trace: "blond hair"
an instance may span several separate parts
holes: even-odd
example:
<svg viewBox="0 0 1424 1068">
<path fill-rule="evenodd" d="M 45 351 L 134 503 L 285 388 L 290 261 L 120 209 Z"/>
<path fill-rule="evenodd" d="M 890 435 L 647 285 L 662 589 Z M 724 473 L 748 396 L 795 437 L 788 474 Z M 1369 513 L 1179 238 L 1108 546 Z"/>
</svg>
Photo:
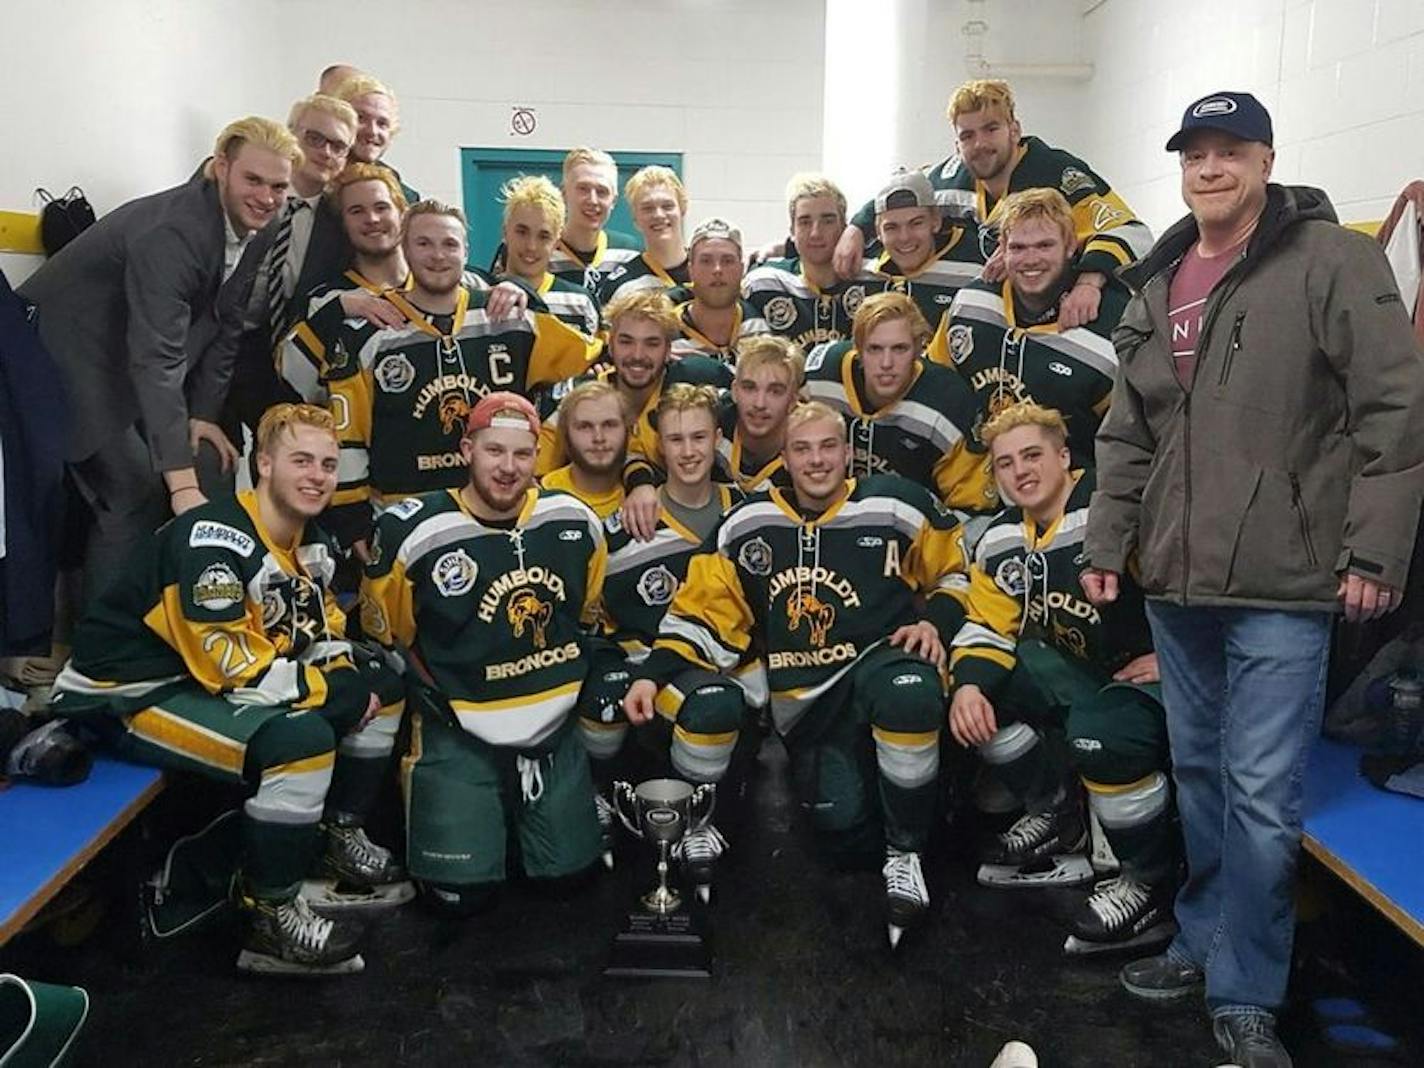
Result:
<svg viewBox="0 0 1424 1068">
<path fill-rule="evenodd" d="M 330 201 L 339 206 L 342 193 L 349 186 L 367 181 L 379 181 L 385 186 L 398 212 L 403 216 L 409 207 L 399 182 L 389 168 L 376 164 L 355 162 L 347 165 L 332 181 L 329 194 Z"/>
<path fill-rule="evenodd" d="M 792 429 L 810 422 L 824 419 L 831 420 L 843 428 L 844 420 L 841 414 L 829 405 L 819 400 L 811 400 L 798 403 L 789 413 L 786 424 L 786 434 L 789 439 Z"/>
<path fill-rule="evenodd" d="M 561 192 L 548 178 L 541 175 L 519 175 L 507 181 L 500 189 L 499 196 L 504 205 L 503 220 L 506 224 L 517 207 L 529 207 L 538 210 L 556 237 L 562 231 L 566 218 L 566 206 Z"/>
<path fill-rule="evenodd" d="M 852 338 L 857 351 L 864 348 L 871 333 L 882 324 L 902 320 L 909 323 L 914 343 L 918 350 L 923 351 L 932 336 L 932 331 L 920 309 L 909 296 L 896 292 L 883 292 L 867 297 L 855 312 L 852 324 Z"/>
<path fill-rule="evenodd" d="M 245 144 L 250 143 L 269 150 L 289 161 L 294 168 L 300 166 L 305 157 L 296 138 L 288 128 L 273 120 L 257 116 L 248 116 L 229 123 L 219 134 L 216 140 L 212 159 L 204 167 L 204 177 L 212 177 L 214 161 L 220 157 L 230 161 L 235 158 Z"/>
<path fill-rule="evenodd" d="M 1067 423 L 1059 410 L 1042 406 L 1032 401 L 1022 401 L 1006 407 L 981 427 L 981 439 L 986 448 L 990 448 L 994 440 L 1012 430 L 1025 426 L 1039 427 L 1050 437 L 1057 449 L 1065 447 L 1068 435 Z"/>
<path fill-rule="evenodd" d="M 681 212 L 686 213 L 688 200 L 684 186 L 674 171 L 667 167 L 659 165 L 650 165 L 642 168 L 630 177 L 625 184 L 624 195 L 629 204 L 636 206 L 637 199 L 653 188 L 659 186 L 667 186 L 672 190 Z"/>
<path fill-rule="evenodd" d="M 306 112 L 315 111 L 327 114 L 348 126 L 352 132 L 353 136 L 358 126 L 358 118 L 354 108 L 347 101 L 330 95 L 316 93 L 296 101 L 290 109 L 287 122 L 287 127 L 295 133 L 299 121 Z"/>
<path fill-rule="evenodd" d="M 993 214 L 993 219 L 1002 238 L 1007 238 L 1011 230 L 1020 223 L 1032 219 L 1045 219 L 1057 226 L 1062 233 L 1070 251 L 1076 244 L 1076 229 L 1071 207 L 1065 197 L 1057 190 L 1049 187 L 1027 189 L 1013 193 L 1000 202 Z"/>
<path fill-rule="evenodd" d="M 718 389 L 707 384 L 675 383 L 664 387 L 655 409 L 660 425 L 664 414 L 701 410 L 708 413 L 715 428 L 720 422 L 721 404 Z"/>
<path fill-rule="evenodd" d="M 556 422 L 560 451 L 565 455 L 572 455 L 568 445 L 568 424 L 577 406 L 585 402 L 603 400 L 611 397 L 617 401 L 620 414 L 626 429 L 631 422 L 626 402 L 622 394 L 609 382 L 603 379 L 594 379 L 577 384 L 563 397 L 558 406 Z"/>
<path fill-rule="evenodd" d="M 328 432 L 334 441 L 338 440 L 335 418 L 328 408 L 302 403 L 279 403 L 268 408 L 261 418 L 256 433 L 256 452 L 272 455 L 280 435 L 298 426 L 309 426 Z"/>
<path fill-rule="evenodd" d="M 370 74 L 361 72 L 341 82 L 335 89 L 332 95 L 354 105 L 355 100 L 365 95 L 378 94 L 387 97 L 391 103 L 392 117 L 390 133 L 393 138 L 400 128 L 399 111 L 399 102 L 396 96 L 388 86 Z"/>
<path fill-rule="evenodd" d="M 670 341 L 681 335 L 681 327 L 675 306 L 662 289 L 643 289 L 621 294 L 603 308 L 604 320 L 607 324 L 610 338 L 616 332 L 617 322 L 624 317 L 643 318 L 653 323 L 661 329 L 665 338 Z"/>
<path fill-rule="evenodd" d="M 789 387 L 793 390 L 799 390 L 803 384 L 805 358 L 801 347 L 786 338 L 776 335 L 764 334 L 745 337 L 737 341 L 736 350 L 735 377 L 744 378 L 760 368 L 770 366 L 779 368 L 786 373 Z"/>
<path fill-rule="evenodd" d="M 411 205 L 405 214 L 402 225 L 402 240 L 407 235 L 414 219 L 423 216 L 436 216 L 453 218 L 460 223 L 462 234 L 468 230 L 468 223 L 465 215 L 461 209 L 438 200 L 428 198 Z"/>
<path fill-rule="evenodd" d="M 617 164 L 612 156 L 604 151 L 585 146 L 577 146 L 569 151 L 564 158 L 561 173 L 562 181 L 567 182 L 573 169 L 580 165 L 591 165 L 613 171 L 613 186 L 616 195 Z"/>
<path fill-rule="evenodd" d="M 794 227 L 796 212 L 796 204 L 801 199 L 821 197 L 830 197 L 835 201 L 841 221 L 845 220 L 847 212 L 847 201 L 843 191 L 824 175 L 814 172 L 801 172 L 793 175 L 787 184 L 785 193 L 790 221 Z"/>
<path fill-rule="evenodd" d="M 1009 121 L 1015 121 L 1015 110 L 1013 93 L 1007 81 L 993 79 L 969 80 L 956 88 L 949 99 L 945 114 L 953 124 L 960 115 L 992 108 L 1000 109 Z"/>
</svg>

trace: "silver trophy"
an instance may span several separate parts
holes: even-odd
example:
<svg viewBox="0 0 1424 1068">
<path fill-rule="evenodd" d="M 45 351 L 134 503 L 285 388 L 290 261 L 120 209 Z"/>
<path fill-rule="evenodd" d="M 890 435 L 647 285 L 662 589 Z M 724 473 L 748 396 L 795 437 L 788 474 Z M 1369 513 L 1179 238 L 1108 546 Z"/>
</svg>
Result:
<svg viewBox="0 0 1424 1068">
<path fill-rule="evenodd" d="M 650 779 L 635 787 L 625 781 L 613 783 L 613 806 L 623 826 L 638 839 L 656 844 L 658 851 L 658 885 L 639 899 L 644 909 L 630 913 L 627 924 L 614 940 L 612 958 L 604 973 L 611 976 L 709 978 L 710 960 L 704 937 L 696 930 L 692 916 L 681 911 L 683 896 L 668 883 L 669 858 L 674 846 L 689 832 L 704 827 L 711 819 L 715 806 L 715 787 L 707 784 L 695 787 L 678 779 Z"/>
</svg>

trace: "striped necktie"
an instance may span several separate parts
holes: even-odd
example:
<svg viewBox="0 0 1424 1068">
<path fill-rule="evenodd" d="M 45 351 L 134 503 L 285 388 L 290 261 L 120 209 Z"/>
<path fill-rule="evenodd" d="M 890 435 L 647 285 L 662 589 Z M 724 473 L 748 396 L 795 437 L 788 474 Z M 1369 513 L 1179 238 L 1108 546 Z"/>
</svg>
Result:
<svg viewBox="0 0 1424 1068">
<path fill-rule="evenodd" d="M 270 342 L 274 347 L 280 339 L 286 324 L 287 311 L 290 295 L 287 291 L 286 266 L 290 253 L 294 218 L 297 212 L 310 206 L 304 200 L 293 196 L 286 204 L 272 248 L 269 264 L 267 299 Z"/>
</svg>

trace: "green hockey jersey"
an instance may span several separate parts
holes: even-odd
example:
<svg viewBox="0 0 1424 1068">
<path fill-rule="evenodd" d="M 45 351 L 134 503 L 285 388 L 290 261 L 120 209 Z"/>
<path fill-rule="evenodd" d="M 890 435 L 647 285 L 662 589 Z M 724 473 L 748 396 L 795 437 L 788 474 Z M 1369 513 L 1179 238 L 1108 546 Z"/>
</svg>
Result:
<svg viewBox="0 0 1424 1068">
<path fill-rule="evenodd" d="M 575 705 L 587 668 L 583 650 L 587 629 L 597 622 L 607 555 L 602 525 L 587 507 L 569 494 L 530 488 L 519 515 L 509 529 L 484 524 L 464 506 L 459 490 L 440 491 L 404 500 L 387 509 L 378 522 L 361 593 L 361 617 L 364 631 L 384 646 L 408 649 L 421 670 L 444 695 L 463 728 L 489 744 L 525 749 L 542 743 L 562 724 Z"/>
<path fill-rule="evenodd" d="M 775 489 L 752 496 L 729 513 L 689 563 L 687 574 L 662 622 L 654 650 L 640 670 L 643 675 L 663 684 L 688 667 L 727 672 L 742 662 L 756 639 L 766 655 L 774 720 L 783 733 L 793 728 L 814 701 L 834 686 L 867 651 L 881 644 L 900 626 L 928 617 L 948 644 L 961 625 L 966 582 L 963 536 L 957 519 L 921 487 L 891 474 L 847 482 L 847 494 L 815 519 L 801 515 L 788 491 Z"/>
<path fill-rule="evenodd" d="M 595 248 L 587 253 L 575 249 L 563 238 L 557 243 L 550 257 L 548 269 L 555 277 L 595 294 L 602 279 L 623 264 L 638 257 L 643 246 L 640 238 L 617 231 L 601 230 Z M 506 247 L 502 241 L 491 259 L 490 273 L 495 274 L 505 273 Z"/>
<path fill-rule="evenodd" d="M 334 504 L 341 506 L 464 484 L 467 474 L 458 446 L 469 410 L 487 393 L 503 389 L 526 394 L 536 386 L 553 383 L 583 371 L 597 351 L 597 344 L 545 311 L 528 311 L 512 319 L 492 321 L 485 311 L 486 293 L 462 287 L 448 333 L 443 333 L 398 292 L 387 296 L 410 320 L 402 327 L 382 329 L 367 323 L 344 325 L 337 349 L 341 361 L 328 360 L 327 378 L 342 447 L 340 484 Z"/>
<path fill-rule="evenodd" d="M 1091 471 L 1074 471 L 1076 482 L 1062 516 L 1044 531 L 1018 507 L 1008 508 L 995 518 L 977 543 L 970 575 L 968 617 L 953 642 L 950 661 L 955 684 L 974 684 L 991 696 L 1005 682 L 1014 667 L 1017 642 L 1021 637 L 1035 637 L 1102 672 L 1104 679 L 1152 647 L 1142 592 L 1129 575 L 1122 576 L 1118 600 L 1100 609 L 1088 603 L 1079 579 L 1087 564 L 1082 551 L 1094 481 Z"/>
<path fill-rule="evenodd" d="M 690 356 L 710 357 L 728 365 L 734 365 L 736 361 L 736 345 L 742 338 L 769 333 L 768 325 L 751 303 L 744 299 L 739 301 L 730 344 L 720 345 L 703 333 L 696 325 L 690 291 L 680 289 L 669 295 L 674 299 L 680 327 L 680 335 L 672 340 L 671 355 L 675 361 Z"/>
<path fill-rule="evenodd" d="M 852 451 L 851 474 L 894 473 L 933 490 L 947 506 L 972 513 L 996 510 L 999 501 L 986 456 L 974 443 L 975 398 L 959 375 L 922 359 L 917 361 L 912 382 L 900 399 L 873 411 L 866 397 L 863 370 L 852 342 L 844 341 L 813 348 L 806 361 L 806 392 L 810 398 L 827 403 L 843 414 Z"/>
<path fill-rule="evenodd" d="M 607 307 L 619 294 L 646 289 L 670 289 L 691 284 L 687 261 L 666 270 L 647 253 L 641 253 L 600 277 L 595 293 L 601 307 Z"/>
<path fill-rule="evenodd" d="M 1100 272 L 1111 277 L 1118 268 L 1141 258 L 1152 246 L 1152 234 L 1114 190 L 1082 159 L 1031 136 L 1021 138 L 1008 180 L 1007 193 L 1034 188 L 1054 188 L 1064 195 L 1071 207 L 1080 248 L 1078 267 L 1084 272 Z M 925 170 L 944 216 L 970 221 L 976 228 L 980 253 L 986 260 L 997 248 L 994 214 L 999 203 L 955 154 Z M 874 236 L 874 201 L 864 204 L 851 221 L 862 229 L 868 243 Z"/>
<path fill-rule="evenodd" d="M 739 428 L 737 409 L 729 389 L 723 395 L 719 426 L 722 434 L 717 446 L 714 474 L 715 481 L 736 485 L 745 495 L 769 490 L 774 486 L 789 487 L 791 483 L 780 449 L 763 463 L 759 463 L 746 451 L 745 442 Z"/>
<path fill-rule="evenodd" d="M 981 424 L 1007 406 L 1027 399 L 1062 412 L 1069 430 L 1069 444 L 1075 466 L 1093 463 L 1095 434 L 1108 407 L 1117 369 L 1117 356 L 1110 336 L 1125 308 L 1128 294 L 1117 285 L 1109 285 L 1102 292 L 1097 319 L 1087 325 L 1061 332 L 1056 321 L 1034 326 L 1018 326 L 1011 284 L 978 282 L 960 291 L 951 310 L 949 326 L 931 341 L 929 359 L 958 369 L 977 397 L 976 439 Z"/>
<path fill-rule="evenodd" d="M 742 282 L 743 295 L 765 322 L 769 332 L 793 340 L 807 352 L 818 343 L 850 339 L 854 315 L 867 294 L 867 283 L 861 280 L 840 281 L 826 289 L 819 288 L 803 274 L 799 258 L 769 260 L 749 271 Z M 868 292 L 879 291 L 872 286 Z"/>
<path fill-rule="evenodd" d="M 905 272 L 892 260 L 888 251 L 880 251 L 865 260 L 863 270 L 856 280 L 866 285 L 868 292 L 897 292 L 910 296 L 933 332 L 945 318 L 956 294 L 961 288 L 978 278 L 983 266 L 971 227 L 954 225 L 943 228 L 936 237 L 936 250 L 923 265 L 911 272 Z"/>
<path fill-rule="evenodd" d="M 602 329 L 602 321 L 600 307 L 594 295 L 581 285 L 547 271 L 535 291 L 549 313 L 591 339 L 599 337 Z"/>
<path fill-rule="evenodd" d="M 224 694 L 238 704 L 289 704 L 299 708 L 320 707 L 327 697 L 326 672 L 354 668 L 343 615 L 328 587 L 335 569 L 335 547 L 316 524 L 309 523 L 296 545 L 279 546 L 261 522 L 255 490 L 215 500 L 168 521 L 149 537 L 88 610 L 75 633 L 73 658 L 56 681 L 57 709 L 63 713 L 91 698 L 136 697 L 173 682 L 192 678 L 213 694 Z M 229 756 L 225 747 L 215 746 L 214 756 Z M 175 721 L 174 731 L 194 732 Z"/>
</svg>

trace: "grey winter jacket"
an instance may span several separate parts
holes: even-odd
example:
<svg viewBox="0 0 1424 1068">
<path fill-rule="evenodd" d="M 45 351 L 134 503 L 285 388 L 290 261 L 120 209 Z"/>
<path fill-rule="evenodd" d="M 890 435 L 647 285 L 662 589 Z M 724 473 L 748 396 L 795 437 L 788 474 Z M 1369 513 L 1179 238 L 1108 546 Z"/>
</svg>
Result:
<svg viewBox="0 0 1424 1068">
<path fill-rule="evenodd" d="M 1173 372 L 1167 293 L 1172 272 L 1198 235 L 1190 215 L 1165 233 L 1145 259 L 1120 272 L 1135 294 L 1113 336 L 1120 363 L 1111 406 L 1097 437 L 1098 491 L 1093 495 L 1085 551 L 1093 567 L 1122 573 L 1135 560 L 1145 592 L 1177 603 L 1296 610 L 1335 610 L 1339 574 L 1347 570 L 1402 590 L 1424 493 L 1424 364 L 1386 260 L 1375 241 L 1336 224 L 1334 210 L 1321 190 L 1271 185 L 1262 217 L 1244 255 L 1212 290 L 1205 308 L 1192 387 L 1184 390 Z"/>
</svg>

